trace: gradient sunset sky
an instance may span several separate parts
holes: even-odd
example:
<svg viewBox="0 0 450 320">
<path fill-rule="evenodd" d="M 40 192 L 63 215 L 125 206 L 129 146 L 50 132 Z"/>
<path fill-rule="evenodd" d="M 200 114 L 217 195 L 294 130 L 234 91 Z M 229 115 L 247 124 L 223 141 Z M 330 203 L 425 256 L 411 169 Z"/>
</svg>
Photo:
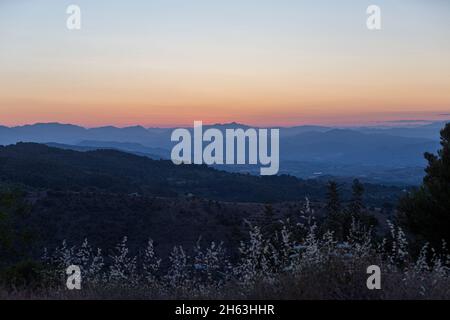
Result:
<svg viewBox="0 0 450 320">
<path fill-rule="evenodd" d="M 450 1 L 444 0 L 313 0 L 139 0 L 119 1 L 81 0 L 64 1 L 44 0 L 0 0 L 0 125 L 15 125 L 43 122 L 73 123 L 86 126 L 115 125 L 173 126 L 192 125 L 194 119 L 209 123 L 234 121 L 254 125 L 333 124 L 352 125 L 402 119 L 450 119 Z M 79 32 L 66 30 L 66 9 L 69 4 L 78 4 L 82 11 L 82 28 Z M 366 27 L 366 8 L 371 4 L 380 5 L 382 12 L 382 31 L 369 31 Z"/>
</svg>

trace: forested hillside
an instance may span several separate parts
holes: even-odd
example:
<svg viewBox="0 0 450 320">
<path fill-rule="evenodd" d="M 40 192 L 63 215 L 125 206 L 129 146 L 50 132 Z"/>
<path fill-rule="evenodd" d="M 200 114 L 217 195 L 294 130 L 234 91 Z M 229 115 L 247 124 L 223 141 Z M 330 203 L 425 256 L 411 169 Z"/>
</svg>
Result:
<svg viewBox="0 0 450 320">
<path fill-rule="evenodd" d="M 274 202 L 299 200 L 307 196 L 314 200 L 325 199 L 325 181 L 303 180 L 288 175 L 274 176 L 256 176 L 219 171 L 205 166 L 189 165 L 176 166 L 170 161 L 152 159 L 114 150 L 99 150 L 80 152 L 55 148 L 44 145 L 31 143 L 19 143 L 0 148 L 0 181 L 7 183 L 21 184 L 29 188 L 41 190 L 82 191 L 101 191 L 121 193 L 137 193 L 143 195 L 175 197 L 189 194 L 214 200 L 248 202 Z M 367 184 L 366 188 L 368 191 L 366 199 L 369 205 L 381 206 L 385 203 L 394 203 L 402 193 L 402 188 Z M 350 186 L 342 185 L 344 199 L 350 197 Z"/>
</svg>

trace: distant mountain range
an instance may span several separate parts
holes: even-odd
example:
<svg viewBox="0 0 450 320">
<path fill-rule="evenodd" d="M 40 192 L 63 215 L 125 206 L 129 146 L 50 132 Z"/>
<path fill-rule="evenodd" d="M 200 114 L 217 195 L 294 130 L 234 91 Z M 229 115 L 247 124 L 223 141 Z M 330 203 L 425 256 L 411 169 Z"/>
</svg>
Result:
<svg viewBox="0 0 450 320">
<path fill-rule="evenodd" d="M 402 127 L 372 127 L 336 128 L 321 126 L 300 126 L 280 128 L 280 148 L 281 172 L 306 177 L 325 175 L 342 176 L 344 172 L 338 168 L 345 168 L 345 176 L 357 175 L 371 182 L 380 182 L 416 184 L 420 182 L 423 172 L 416 169 L 425 167 L 424 152 L 435 152 L 439 147 L 439 132 L 446 122 L 435 122 L 430 124 Z M 136 126 L 121 128 L 110 126 L 94 128 L 86 128 L 70 124 L 48 123 L 37 124 L 13 127 L 0 126 L 0 145 L 7 145 L 19 142 L 32 142 L 43 143 L 56 147 L 81 151 L 100 149 L 114 149 L 147 156 L 154 159 L 168 159 L 174 143 L 169 140 L 173 128 L 147 128 Z M 234 123 L 205 126 L 205 129 L 213 127 L 223 131 L 228 128 L 249 128 L 245 125 Z M 254 172 L 254 168 L 243 166 L 227 166 L 226 170 Z M 413 175 L 405 177 L 405 170 Z M 309 170 L 299 170 L 307 165 Z M 399 170 L 397 176 L 394 169 Z"/>
<path fill-rule="evenodd" d="M 52 123 L 38 123 L 36 124 L 12 127 L 0 126 L 0 144 L 4 145 L 11 144 L 18 142 L 54 142 L 68 144 L 77 144 L 83 140 L 94 141 L 107 141 L 140 143 L 146 146 L 167 148 L 171 145 L 169 137 L 174 128 L 145 128 L 141 126 L 134 126 L 121 128 L 112 126 L 89 128 L 68 124 Z M 289 127 L 281 127 L 280 130 L 281 137 L 290 137 L 312 132 L 321 133 L 325 133 L 335 129 L 340 129 L 344 131 L 358 132 L 369 135 L 373 134 L 394 136 L 410 138 L 422 138 L 436 141 L 439 140 L 439 130 L 444 126 L 446 122 L 435 122 L 430 124 L 404 127 L 367 127 L 341 128 L 308 125 Z M 205 129 L 213 127 L 222 130 L 229 128 L 250 128 L 246 124 L 232 123 L 226 124 L 204 125 Z"/>
</svg>

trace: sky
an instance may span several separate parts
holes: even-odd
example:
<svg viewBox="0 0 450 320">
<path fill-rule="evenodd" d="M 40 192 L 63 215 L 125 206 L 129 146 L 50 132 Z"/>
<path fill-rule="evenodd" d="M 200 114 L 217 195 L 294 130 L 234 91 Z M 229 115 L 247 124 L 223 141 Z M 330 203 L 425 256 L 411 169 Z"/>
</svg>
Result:
<svg viewBox="0 0 450 320">
<path fill-rule="evenodd" d="M 310 0 L 137 0 L 119 1 L 87 0 L 0 0 L 0 125 L 16 125 L 44 122 L 72 123 L 89 127 L 104 125 L 128 126 L 135 125 L 168 127 L 190 125 L 196 120 L 211 123 L 237 122 L 260 126 L 312 124 L 357 125 L 402 120 L 449 119 L 450 110 L 450 0 Z M 381 8 L 382 30 L 368 30 L 366 26 L 366 8 L 374 3 Z M 71 3 L 81 7 L 81 30 L 68 30 L 66 9 Z"/>
</svg>

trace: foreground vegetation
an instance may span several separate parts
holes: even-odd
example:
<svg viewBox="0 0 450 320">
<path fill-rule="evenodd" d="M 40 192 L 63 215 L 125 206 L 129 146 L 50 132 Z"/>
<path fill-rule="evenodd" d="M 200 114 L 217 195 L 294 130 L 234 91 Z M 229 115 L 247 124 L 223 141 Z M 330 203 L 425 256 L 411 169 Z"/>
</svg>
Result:
<svg viewBox="0 0 450 320">
<path fill-rule="evenodd" d="M 241 243 L 238 260 L 232 261 L 221 244 L 212 243 L 205 247 L 201 247 L 201 240 L 197 243 L 190 257 L 182 247 L 174 247 L 167 262 L 157 257 L 151 239 L 146 248 L 137 255 L 131 255 L 127 247 L 127 237 L 116 246 L 114 253 L 105 256 L 100 249 L 92 249 L 87 240 L 79 246 L 70 246 L 65 242 L 54 251 L 43 253 L 39 282 L 34 284 L 34 290 L 11 287 L 0 294 L 1 298 L 84 299 L 191 299 L 195 298 L 202 299 L 450 299 L 450 257 L 444 245 L 438 252 L 426 245 L 415 260 L 409 253 L 407 239 L 401 228 L 390 224 L 390 235 L 379 243 L 374 242 L 370 232 L 362 229 L 357 223 L 353 223 L 348 237 L 344 243 L 336 241 L 332 232 L 326 232 L 319 238 L 317 226 L 314 221 L 314 213 L 306 207 L 304 212 L 305 224 L 294 225 L 285 220 L 280 233 L 267 240 L 258 226 L 250 227 L 248 240 Z M 82 271 L 82 290 L 69 291 L 66 287 L 66 268 L 70 265 L 79 265 Z M 367 267 L 371 265 L 378 265 L 381 269 L 381 290 L 369 290 L 366 285 L 368 276 Z M 294 239 L 299 232 L 304 234 L 303 241 L 298 242 Z"/>
</svg>

